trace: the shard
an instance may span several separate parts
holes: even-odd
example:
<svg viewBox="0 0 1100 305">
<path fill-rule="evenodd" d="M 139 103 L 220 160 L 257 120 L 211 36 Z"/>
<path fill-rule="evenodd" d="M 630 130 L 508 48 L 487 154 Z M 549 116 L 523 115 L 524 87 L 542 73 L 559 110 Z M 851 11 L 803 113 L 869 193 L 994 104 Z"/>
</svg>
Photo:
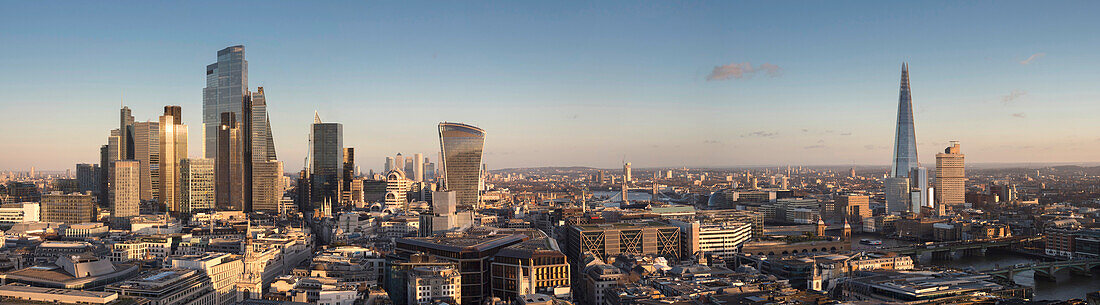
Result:
<svg viewBox="0 0 1100 305">
<path fill-rule="evenodd" d="M 902 69 L 895 141 L 893 155 L 893 161 L 891 169 L 891 177 L 909 177 L 911 169 L 919 167 L 916 149 L 912 101 L 911 97 L 908 71 L 907 64 L 903 64 Z"/>
</svg>

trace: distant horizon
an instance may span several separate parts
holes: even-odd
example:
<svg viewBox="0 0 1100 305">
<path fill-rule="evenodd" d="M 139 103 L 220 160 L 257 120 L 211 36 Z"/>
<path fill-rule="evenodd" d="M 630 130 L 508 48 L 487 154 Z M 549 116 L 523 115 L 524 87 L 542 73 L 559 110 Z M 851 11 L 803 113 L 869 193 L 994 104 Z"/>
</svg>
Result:
<svg viewBox="0 0 1100 305">
<path fill-rule="evenodd" d="M 216 62 L 217 50 L 243 44 L 249 65 L 249 90 L 264 86 L 277 155 L 288 173 L 301 169 L 314 110 L 327 122 L 343 122 L 345 147 L 354 147 L 363 172 L 381 169 L 386 155 L 422 153 L 436 162 L 439 147 L 435 125 L 442 121 L 464 122 L 486 129 L 484 162 L 492 168 L 532 167 L 553 164 L 582 164 L 613 169 L 623 160 L 672 168 L 695 164 L 890 164 L 902 62 L 910 64 L 917 152 L 922 164 L 934 164 L 934 155 L 956 139 L 970 163 L 1100 163 L 1100 129 L 1092 114 L 1100 112 L 1100 37 L 1089 32 L 1100 27 L 1099 2 L 1059 3 L 1037 6 L 1030 2 L 964 3 L 802 3 L 788 7 L 769 3 L 567 2 L 546 3 L 443 3 L 421 6 L 382 2 L 316 3 L 233 2 L 211 12 L 209 3 L 79 3 L 17 2 L 0 11 L 0 45 L 0 131 L 0 168 L 72 168 L 77 163 L 98 163 L 99 149 L 117 123 L 119 102 L 131 108 L 138 121 L 155 120 L 165 105 L 181 105 L 189 134 L 190 157 L 202 157 L 202 96 L 206 65 Z"/>
</svg>

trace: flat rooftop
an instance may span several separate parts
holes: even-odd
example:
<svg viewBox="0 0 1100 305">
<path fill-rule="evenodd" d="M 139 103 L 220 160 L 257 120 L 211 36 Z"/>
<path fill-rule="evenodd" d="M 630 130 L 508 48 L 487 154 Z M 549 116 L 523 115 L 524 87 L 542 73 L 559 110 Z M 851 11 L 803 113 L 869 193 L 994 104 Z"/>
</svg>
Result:
<svg viewBox="0 0 1100 305">
<path fill-rule="evenodd" d="M 616 230 L 631 229 L 639 229 L 651 227 L 670 227 L 670 225 L 656 221 L 647 221 L 643 222 L 629 223 L 624 222 L 597 224 L 593 224 L 575 225 L 583 231 L 594 230 L 607 230 L 612 229 Z"/>
</svg>

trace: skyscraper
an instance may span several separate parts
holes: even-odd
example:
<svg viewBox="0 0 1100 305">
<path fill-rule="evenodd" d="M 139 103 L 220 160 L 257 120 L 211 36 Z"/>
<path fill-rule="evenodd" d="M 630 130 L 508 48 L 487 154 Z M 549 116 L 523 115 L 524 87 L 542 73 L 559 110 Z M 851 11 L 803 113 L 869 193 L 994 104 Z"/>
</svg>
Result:
<svg viewBox="0 0 1100 305">
<path fill-rule="evenodd" d="M 424 182 L 424 159 L 423 154 L 419 153 L 414 154 L 413 167 L 413 180 L 419 182 Z"/>
<path fill-rule="evenodd" d="M 242 143 L 241 131 L 234 112 L 226 112 L 221 114 L 222 122 L 219 127 L 217 137 L 217 152 L 215 160 L 216 198 L 216 205 L 218 209 L 231 210 L 243 210 L 243 200 L 242 196 L 243 188 Z"/>
<path fill-rule="evenodd" d="M 395 167 L 395 159 L 392 157 L 386 157 L 383 172 L 387 173 Z"/>
<path fill-rule="evenodd" d="M 937 207 L 944 206 L 960 205 L 965 203 L 965 183 L 966 179 L 965 174 L 964 161 L 965 155 L 961 153 L 960 145 L 958 141 L 951 141 L 951 146 L 947 147 L 944 152 L 936 155 L 935 198 L 935 203 Z"/>
<path fill-rule="evenodd" d="M 179 184 L 180 192 L 177 211 L 184 214 L 190 214 L 197 210 L 211 210 L 215 208 L 216 197 L 215 188 L 215 163 L 214 159 L 200 158 L 198 159 L 182 159 L 179 165 Z"/>
<path fill-rule="evenodd" d="M 140 176 L 140 200 L 156 200 L 159 195 L 160 185 L 160 131 L 159 122 L 135 122 L 132 127 L 132 140 L 128 145 L 132 146 L 133 155 L 132 159 L 140 162 Z"/>
<path fill-rule="evenodd" d="M 179 185 L 180 181 L 179 166 L 180 161 L 187 158 L 187 145 L 188 133 L 187 126 L 182 124 L 182 110 L 180 106 L 164 106 L 164 114 L 160 118 L 160 183 L 159 202 L 164 204 L 167 210 L 174 213 L 179 213 Z"/>
<path fill-rule="evenodd" d="M 114 161 L 114 173 L 112 197 L 113 197 L 112 203 L 111 216 L 116 219 L 123 218 L 127 218 L 139 215 L 140 199 L 140 187 L 141 183 L 140 174 L 140 161 L 129 160 Z"/>
<path fill-rule="evenodd" d="M 227 112 L 235 113 L 237 118 L 241 117 L 242 104 L 243 98 L 248 92 L 248 64 L 244 57 L 244 46 L 238 45 L 225 48 L 217 52 L 217 62 L 206 66 L 206 86 L 203 90 L 203 149 L 206 158 L 216 158 L 218 153 L 218 131 L 221 121 L 221 114 Z"/>
<path fill-rule="evenodd" d="M 927 180 L 926 171 L 920 168 L 916 150 L 915 131 L 908 68 L 907 64 L 903 64 L 900 88 L 895 142 L 890 177 L 884 181 L 884 191 L 886 195 L 887 211 L 896 214 L 908 212 L 918 212 L 921 202 L 927 201 Z"/>
<path fill-rule="evenodd" d="M 311 198 L 310 202 L 312 206 L 317 207 L 326 200 L 335 202 L 339 200 L 339 190 L 342 179 L 343 144 L 342 139 L 342 123 L 322 123 L 318 115 L 315 115 L 315 122 L 312 126 L 311 135 L 310 168 L 311 190 L 310 194 Z"/>
<path fill-rule="evenodd" d="M 631 162 L 625 162 L 623 166 L 624 179 L 628 182 L 633 181 L 632 176 Z"/>
<path fill-rule="evenodd" d="M 96 183 L 98 179 L 98 165 L 92 164 L 82 164 L 76 164 L 76 179 L 77 179 L 80 192 L 86 192 L 96 190 Z"/>
<path fill-rule="evenodd" d="M 469 206 L 477 209 L 480 203 L 479 190 L 481 175 L 481 167 L 485 134 L 483 129 L 474 126 L 460 123 L 442 122 L 439 126 L 442 162 L 444 172 L 443 189 L 447 191 L 455 191 L 458 205 Z"/>
</svg>

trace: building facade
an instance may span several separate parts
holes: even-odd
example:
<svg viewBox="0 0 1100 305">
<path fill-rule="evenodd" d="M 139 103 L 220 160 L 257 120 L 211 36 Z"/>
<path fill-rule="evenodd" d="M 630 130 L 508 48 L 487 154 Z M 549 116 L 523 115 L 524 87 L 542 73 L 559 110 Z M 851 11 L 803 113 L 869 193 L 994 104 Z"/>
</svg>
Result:
<svg viewBox="0 0 1100 305">
<path fill-rule="evenodd" d="M 482 177 L 482 159 L 485 135 L 484 130 L 475 126 L 459 123 L 444 122 L 439 124 L 439 131 L 441 148 L 442 164 L 444 171 L 443 190 L 456 192 L 459 205 L 474 207 L 478 207 L 480 203 L 479 190 Z"/>
</svg>

